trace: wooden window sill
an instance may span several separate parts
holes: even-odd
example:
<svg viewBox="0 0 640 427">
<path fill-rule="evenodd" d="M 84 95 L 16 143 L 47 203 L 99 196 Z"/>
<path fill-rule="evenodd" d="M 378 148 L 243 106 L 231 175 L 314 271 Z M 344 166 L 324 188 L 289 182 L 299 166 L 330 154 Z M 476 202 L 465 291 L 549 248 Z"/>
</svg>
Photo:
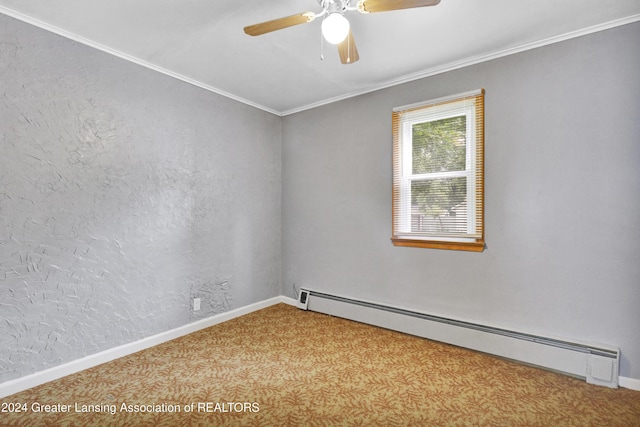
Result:
<svg viewBox="0 0 640 427">
<path fill-rule="evenodd" d="M 457 242 L 435 241 L 400 238 L 390 238 L 394 246 L 428 248 L 436 249 L 457 250 L 464 251 L 483 252 L 485 245 L 485 241 L 467 242 Z"/>
</svg>

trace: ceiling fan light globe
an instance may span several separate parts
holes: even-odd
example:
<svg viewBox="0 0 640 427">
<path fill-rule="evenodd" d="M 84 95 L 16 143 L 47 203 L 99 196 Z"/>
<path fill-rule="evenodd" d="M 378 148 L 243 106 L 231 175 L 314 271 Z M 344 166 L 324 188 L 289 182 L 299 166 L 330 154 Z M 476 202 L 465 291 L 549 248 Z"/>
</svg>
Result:
<svg viewBox="0 0 640 427">
<path fill-rule="evenodd" d="M 350 26 L 349 22 L 341 13 L 333 12 L 324 19 L 321 27 L 324 38 L 331 44 L 339 44 L 346 38 L 349 32 Z"/>
</svg>

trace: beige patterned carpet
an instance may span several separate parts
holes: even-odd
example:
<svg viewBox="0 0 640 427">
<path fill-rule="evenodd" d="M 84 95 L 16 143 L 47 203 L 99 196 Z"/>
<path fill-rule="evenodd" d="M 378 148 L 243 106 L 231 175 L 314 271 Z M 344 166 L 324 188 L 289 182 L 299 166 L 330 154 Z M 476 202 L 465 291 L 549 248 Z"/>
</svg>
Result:
<svg viewBox="0 0 640 427">
<path fill-rule="evenodd" d="M 316 313 L 302 311 L 284 304 L 278 304 L 155 347 L 3 399 L 3 408 L 27 409 L 20 413 L 0 413 L 0 425 L 11 426 L 338 426 L 640 426 L 640 392 L 626 389 L 610 389 L 587 384 L 583 381 L 459 348 Z"/>
</svg>

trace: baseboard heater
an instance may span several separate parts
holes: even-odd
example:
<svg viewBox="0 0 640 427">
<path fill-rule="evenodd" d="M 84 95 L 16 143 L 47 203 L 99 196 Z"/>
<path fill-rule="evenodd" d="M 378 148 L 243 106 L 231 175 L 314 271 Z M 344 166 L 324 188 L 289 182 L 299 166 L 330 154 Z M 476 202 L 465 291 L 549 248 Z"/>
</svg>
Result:
<svg viewBox="0 0 640 427">
<path fill-rule="evenodd" d="M 331 315 L 409 334 L 487 353 L 561 372 L 586 379 L 588 383 L 617 388 L 620 352 L 618 348 L 604 345 L 572 342 L 566 340 L 546 337 L 437 316 L 397 307 L 335 295 L 307 289 L 301 289 L 296 303 L 299 308 Z"/>
</svg>

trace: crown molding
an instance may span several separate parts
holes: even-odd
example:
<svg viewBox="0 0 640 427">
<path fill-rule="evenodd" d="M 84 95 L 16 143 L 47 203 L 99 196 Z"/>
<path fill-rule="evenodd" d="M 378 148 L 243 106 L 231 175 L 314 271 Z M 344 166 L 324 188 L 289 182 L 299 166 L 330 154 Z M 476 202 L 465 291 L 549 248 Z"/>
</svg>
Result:
<svg viewBox="0 0 640 427">
<path fill-rule="evenodd" d="M 640 21 L 640 14 L 630 16 L 578 30 L 551 37 L 537 41 L 498 51 L 488 53 L 445 64 L 398 77 L 364 89 L 346 94 L 336 97 L 330 98 L 281 112 L 282 117 L 361 95 L 428 77 L 511 55 L 564 41 L 602 31 Z"/>
<path fill-rule="evenodd" d="M 197 80 L 109 47 L 94 41 L 5 7 L 0 5 L 0 13 L 1 13 L 40 28 L 144 67 L 161 73 L 209 91 L 275 115 L 282 117 L 387 88 L 477 64 L 564 41 L 598 32 L 640 21 L 640 14 L 637 14 L 603 23 L 589 27 L 510 48 L 471 57 L 397 77 L 375 85 L 335 97 L 329 98 L 283 111 L 277 110 L 238 96 Z"/>
<path fill-rule="evenodd" d="M 281 116 L 281 112 L 259 104 L 212 86 L 201 82 L 197 80 L 128 54 L 99 43 L 58 27 L 49 24 L 6 7 L 0 5 L 0 13 L 66 38 L 96 49 L 141 66 L 166 75 L 214 93 L 279 116 Z"/>
</svg>

